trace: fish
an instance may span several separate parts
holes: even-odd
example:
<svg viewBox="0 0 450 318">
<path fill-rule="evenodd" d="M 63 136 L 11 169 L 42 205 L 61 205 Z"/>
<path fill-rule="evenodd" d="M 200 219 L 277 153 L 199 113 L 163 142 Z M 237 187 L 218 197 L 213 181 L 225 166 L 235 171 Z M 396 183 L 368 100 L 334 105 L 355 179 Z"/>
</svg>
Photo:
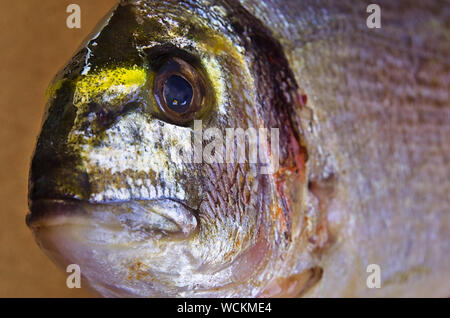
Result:
<svg viewBox="0 0 450 318">
<path fill-rule="evenodd" d="M 450 77 L 449 5 L 444 1 L 378 1 L 380 27 L 369 27 L 370 11 L 368 1 L 252 0 L 122 0 L 108 13 L 63 69 L 58 72 L 46 92 L 47 106 L 30 167 L 27 224 L 40 248 L 57 266 L 79 265 L 84 287 L 103 297 L 448 297 L 450 293 L 450 109 L 449 105 Z"/>
</svg>

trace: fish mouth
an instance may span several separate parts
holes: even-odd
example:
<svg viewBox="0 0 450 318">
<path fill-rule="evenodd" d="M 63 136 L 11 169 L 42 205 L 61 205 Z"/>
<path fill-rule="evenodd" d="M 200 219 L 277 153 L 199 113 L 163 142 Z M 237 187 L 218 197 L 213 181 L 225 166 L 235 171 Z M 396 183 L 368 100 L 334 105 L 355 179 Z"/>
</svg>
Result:
<svg viewBox="0 0 450 318">
<path fill-rule="evenodd" d="M 97 227 L 114 232 L 126 231 L 135 240 L 144 240 L 150 238 L 187 238 L 196 232 L 198 223 L 195 211 L 184 204 L 171 199 L 164 198 L 151 200 L 136 200 L 121 202 L 93 203 L 74 199 L 38 199 L 30 202 L 30 211 L 26 217 L 26 223 L 35 233 L 41 229 L 58 226 L 74 226 Z"/>
<path fill-rule="evenodd" d="M 165 269 L 170 272 L 166 267 L 172 268 L 172 263 L 179 261 L 180 254 L 187 250 L 198 231 L 197 213 L 182 203 L 169 199 L 142 200 L 108 203 L 92 203 L 71 199 L 40 199 L 30 201 L 30 212 L 25 219 L 36 241 L 44 253 L 59 267 L 64 268 L 71 264 L 78 264 L 89 290 L 111 297 L 116 297 L 120 295 L 139 296 L 139 291 L 129 287 L 130 279 L 143 288 L 148 285 L 148 295 L 158 295 L 153 289 L 159 272 Z M 145 275 L 151 282 L 136 280 L 134 275 Z M 140 268 L 147 258 L 150 260 L 145 267 Z"/>
</svg>

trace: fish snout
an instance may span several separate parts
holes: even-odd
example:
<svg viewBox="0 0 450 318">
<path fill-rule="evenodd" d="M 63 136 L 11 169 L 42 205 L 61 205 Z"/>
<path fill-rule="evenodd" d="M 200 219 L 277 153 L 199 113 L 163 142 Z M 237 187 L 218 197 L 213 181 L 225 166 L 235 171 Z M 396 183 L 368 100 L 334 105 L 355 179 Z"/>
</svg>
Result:
<svg viewBox="0 0 450 318">
<path fill-rule="evenodd" d="M 26 220 L 28 226 L 34 230 L 38 228 L 77 224 L 86 227 L 97 225 L 102 231 L 114 229 L 117 233 L 124 232 L 133 236 L 130 240 L 165 237 L 174 238 L 186 238 L 195 232 L 197 225 L 196 213 L 191 200 L 181 200 L 175 195 L 171 196 L 172 192 L 162 191 L 159 186 L 157 191 L 141 191 L 135 192 L 136 188 L 146 188 L 148 182 L 155 189 L 160 180 L 146 175 L 147 183 L 141 183 L 139 187 L 137 177 L 136 184 L 129 184 L 132 177 L 120 172 L 112 177 L 108 169 L 101 169 L 92 174 L 87 172 L 86 165 L 92 168 L 82 156 L 68 145 L 64 134 L 49 135 L 49 130 L 45 129 L 41 136 L 32 159 L 29 182 L 29 213 Z M 173 187 L 177 186 L 165 180 L 164 187 Z M 152 165 L 154 155 L 147 161 Z M 134 148 L 124 144 L 125 149 Z M 131 161 L 129 165 L 136 164 L 136 161 Z M 126 153 L 134 158 L 134 153 Z M 170 174 L 168 170 L 163 172 Z M 108 163 L 107 158 L 103 161 Z M 130 170 L 127 165 L 126 171 Z"/>
<path fill-rule="evenodd" d="M 90 185 L 87 173 L 74 171 L 70 163 L 66 163 L 66 167 L 63 166 L 56 163 L 54 166 L 47 169 L 42 167 L 31 172 L 29 182 L 29 202 L 42 199 L 76 199 L 81 200 L 88 199 L 90 192 Z"/>
<path fill-rule="evenodd" d="M 41 136 L 33 156 L 30 167 L 28 196 L 30 202 L 41 199 L 74 199 L 83 200 L 88 199 L 90 192 L 90 186 L 89 177 L 86 171 L 80 168 L 80 158 L 76 155 L 68 150 L 67 144 L 60 141 L 63 137 L 56 135 L 51 139 L 47 139 Z"/>
</svg>

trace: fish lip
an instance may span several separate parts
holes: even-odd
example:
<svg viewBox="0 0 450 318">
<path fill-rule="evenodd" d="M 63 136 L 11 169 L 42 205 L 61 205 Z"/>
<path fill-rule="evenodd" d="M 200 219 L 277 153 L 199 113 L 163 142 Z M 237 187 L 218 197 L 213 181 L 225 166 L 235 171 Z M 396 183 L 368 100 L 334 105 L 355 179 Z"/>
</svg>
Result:
<svg viewBox="0 0 450 318">
<path fill-rule="evenodd" d="M 42 227 L 46 227 L 71 224 L 88 225 L 92 221 L 98 221 L 95 223 L 105 224 L 112 223 L 104 217 L 101 212 L 92 213 L 92 210 L 101 210 L 107 207 L 113 206 L 120 207 L 122 211 L 131 209 L 140 210 L 139 213 L 156 214 L 166 219 L 177 226 L 179 230 L 170 233 L 172 237 L 186 238 L 197 231 L 198 220 L 196 210 L 189 207 L 185 204 L 169 198 L 159 198 L 161 199 L 143 200 L 136 200 L 113 202 L 108 202 L 96 203 L 74 199 L 41 199 L 31 200 L 29 211 L 26 216 L 26 224 L 30 229 L 35 230 Z M 148 204 L 145 208 L 138 204 Z M 120 212 L 123 214 L 131 212 Z"/>
<path fill-rule="evenodd" d="M 31 228 L 38 227 L 45 223 L 48 219 L 57 217 L 61 218 L 68 217 L 88 215 L 83 207 L 84 203 L 82 201 L 74 199 L 37 199 L 30 201 L 29 211 L 26 216 L 26 222 L 27 226 Z"/>
</svg>

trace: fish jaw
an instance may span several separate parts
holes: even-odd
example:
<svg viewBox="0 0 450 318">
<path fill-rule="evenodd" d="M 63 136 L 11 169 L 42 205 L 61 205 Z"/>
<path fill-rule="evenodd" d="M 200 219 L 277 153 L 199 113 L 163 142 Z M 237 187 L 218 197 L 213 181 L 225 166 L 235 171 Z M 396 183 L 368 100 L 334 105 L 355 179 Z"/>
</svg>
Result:
<svg viewBox="0 0 450 318">
<path fill-rule="evenodd" d="M 194 236 L 197 230 L 197 221 L 195 212 L 180 203 L 168 199 L 162 200 L 126 202 L 105 204 L 93 204 L 75 200 L 56 200 L 42 199 L 31 202 L 31 212 L 27 216 L 27 223 L 40 247 L 56 264 L 64 268 L 70 264 L 76 264 L 80 266 L 82 274 L 93 289 L 106 296 L 131 296 L 142 295 L 142 288 L 137 292 L 130 287 L 130 281 L 135 279 L 134 275 L 145 275 L 152 279 L 152 269 L 144 267 L 144 263 L 137 260 L 143 248 L 149 254 L 153 254 L 152 261 L 156 258 L 164 259 L 161 255 L 168 255 L 172 245 L 178 245 L 178 251 L 188 248 L 186 242 Z M 158 296 L 158 290 L 154 285 L 146 283 L 146 295 L 151 296 Z M 161 263 L 170 265 L 173 261 L 173 257 L 169 257 Z M 164 272 L 164 267 L 160 265 L 159 270 Z"/>
<path fill-rule="evenodd" d="M 83 280 L 83 286 L 105 297 L 209 297 L 256 296 L 260 291 L 262 283 L 240 285 L 252 274 L 252 270 L 267 257 L 269 246 L 262 233 L 259 240 L 236 259 L 228 264 L 221 264 L 220 270 L 206 263 L 202 254 L 201 244 L 210 244 L 199 239 L 199 224 L 194 211 L 179 203 L 171 200 L 156 200 L 145 202 L 131 202 L 94 204 L 76 200 L 42 199 L 30 202 L 31 212 L 27 216 L 27 224 L 30 228 L 37 243 L 48 257 L 62 269 L 74 263 L 79 266 Z M 144 219 L 148 220 L 147 225 L 143 228 L 142 224 Z M 265 273 L 257 277 L 262 280 Z"/>
</svg>

